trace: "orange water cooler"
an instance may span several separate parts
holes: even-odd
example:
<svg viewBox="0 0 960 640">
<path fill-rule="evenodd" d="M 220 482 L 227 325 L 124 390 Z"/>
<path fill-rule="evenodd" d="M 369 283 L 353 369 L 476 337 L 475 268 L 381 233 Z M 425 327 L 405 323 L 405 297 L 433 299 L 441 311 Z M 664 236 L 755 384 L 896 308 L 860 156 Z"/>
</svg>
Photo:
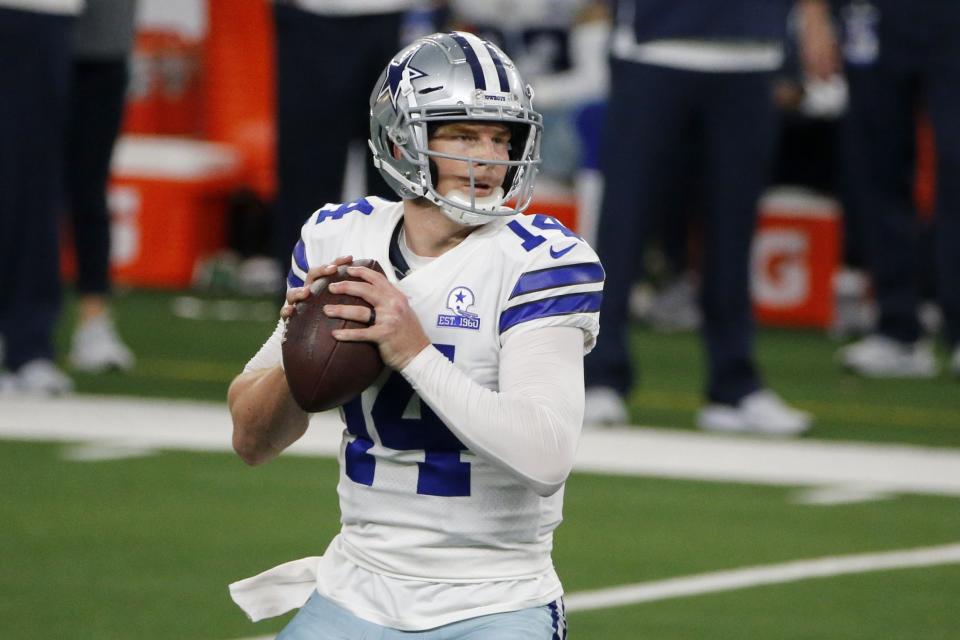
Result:
<svg viewBox="0 0 960 640">
<path fill-rule="evenodd" d="M 770 326 L 827 328 L 833 323 L 834 307 L 833 281 L 840 264 L 840 209 L 835 201 L 803 191 L 773 190 L 761 200 L 759 221 L 754 239 L 751 269 L 751 288 L 755 315 L 759 323 Z"/>
<path fill-rule="evenodd" d="M 108 194 L 112 240 L 110 264 L 113 281 L 121 285 L 173 288 L 183 288 L 190 285 L 197 262 L 222 249 L 225 243 L 227 193 L 237 185 L 239 165 L 236 151 L 228 146 L 179 137 L 126 135 L 120 138 L 116 145 Z M 73 253 L 70 243 L 64 243 L 64 266 L 68 274 L 73 272 Z"/>
</svg>

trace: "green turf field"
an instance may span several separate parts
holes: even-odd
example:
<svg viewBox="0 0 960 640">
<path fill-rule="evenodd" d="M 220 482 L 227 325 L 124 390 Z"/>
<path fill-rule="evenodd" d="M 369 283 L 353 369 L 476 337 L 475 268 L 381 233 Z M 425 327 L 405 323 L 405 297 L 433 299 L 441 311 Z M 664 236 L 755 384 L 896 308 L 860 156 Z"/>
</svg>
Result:
<svg viewBox="0 0 960 640">
<path fill-rule="evenodd" d="M 933 380 L 863 380 L 842 372 L 833 362 L 838 343 L 817 332 L 765 330 L 758 337 L 758 355 L 766 382 L 791 402 L 814 413 L 818 419 L 810 437 L 821 439 L 888 441 L 960 448 L 960 381 L 945 373 Z M 119 296 L 117 316 L 121 331 L 138 355 L 138 366 L 133 374 L 122 376 L 75 376 L 81 392 L 160 396 L 223 400 L 228 382 L 268 336 L 274 324 L 271 308 L 279 308 L 279 300 L 196 298 L 197 305 L 206 320 L 185 319 L 174 314 L 174 301 L 184 296 L 159 293 L 137 292 Z M 690 333 L 658 334 L 638 329 L 634 336 L 634 349 L 641 379 L 630 401 L 633 423 L 689 429 L 701 401 L 702 355 L 698 338 Z M 231 321 L 212 320 L 218 314 L 242 318 Z M 62 331 L 61 344 L 66 345 L 68 332 Z M 71 323 L 67 312 L 63 328 Z"/>
<path fill-rule="evenodd" d="M 148 456 L 90 462 L 71 461 L 69 443 L 0 442 L 0 638 L 116 638 L 228 640 L 273 634 L 284 620 L 251 624 L 228 598 L 226 584 L 292 558 L 318 554 L 338 529 L 335 488 L 336 464 L 331 460 L 287 455 L 261 468 L 249 469 L 231 454 L 167 451 Z M 883 500 L 823 506 L 798 503 L 796 487 L 575 473 L 567 485 L 565 520 L 556 537 L 555 561 L 569 593 L 798 560 L 919 548 L 960 543 L 960 497 L 898 494 Z M 811 638 L 876 639 L 882 638 L 951 639 L 960 637 L 960 564 L 950 562 L 930 567 L 868 572 L 570 613 L 571 640 Z M 864 381 L 840 373 L 830 360 L 837 344 L 815 333 L 764 331 L 760 338 L 760 357 L 769 382 L 787 398 L 818 415 L 814 439 L 895 442 L 953 450 L 960 445 L 960 383 L 947 377 L 922 382 Z M 171 294 L 131 293 L 118 298 L 117 318 L 139 359 L 135 374 L 76 378 L 81 392 L 222 400 L 229 380 L 273 326 L 262 300 L 248 300 L 225 311 L 248 319 L 234 321 L 185 319 L 173 315 Z M 644 377 L 632 399 L 632 417 L 639 424 L 688 429 L 699 402 L 700 351 L 694 335 L 659 335 L 638 329 L 634 346 Z M 200 306 L 203 314 L 225 313 L 209 298 Z"/>
</svg>

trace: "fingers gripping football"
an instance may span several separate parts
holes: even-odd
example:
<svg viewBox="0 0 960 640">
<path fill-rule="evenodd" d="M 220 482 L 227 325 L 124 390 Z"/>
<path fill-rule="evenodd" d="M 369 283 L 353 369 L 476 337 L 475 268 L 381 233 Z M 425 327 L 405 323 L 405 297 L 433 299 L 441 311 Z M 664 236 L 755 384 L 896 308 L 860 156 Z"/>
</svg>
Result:
<svg viewBox="0 0 960 640">
<path fill-rule="evenodd" d="M 297 303 L 307 299 L 311 294 L 311 287 L 313 283 L 320 279 L 329 277 L 336 273 L 340 266 L 352 263 L 353 257 L 349 255 L 336 258 L 334 262 L 312 268 L 308 271 L 302 287 L 296 287 L 288 290 L 286 296 L 286 301 L 281 310 L 281 317 L 286 319 L 295 314 L 296 306 Z"/>
<path fill-rule="evenodd" d="M 329 285 L 333 293 L 356 296 L 363 299 L 372 306 L 373 310 L 354 305 L 325 305 L 324 312 L 329 316 L 370 325 L 364 328 L 346 328 L 333 331 L 333 337 L 344 342 L 369 341 L 377 343 L 382 358 L 387 365 L 398 370 L 404 367 L 430 343 L 405 294 L 390 283 L 384 275 L 364 267 L 348 267 L 348 273 L 362 281 L 342 281 Z"/>
</svg>

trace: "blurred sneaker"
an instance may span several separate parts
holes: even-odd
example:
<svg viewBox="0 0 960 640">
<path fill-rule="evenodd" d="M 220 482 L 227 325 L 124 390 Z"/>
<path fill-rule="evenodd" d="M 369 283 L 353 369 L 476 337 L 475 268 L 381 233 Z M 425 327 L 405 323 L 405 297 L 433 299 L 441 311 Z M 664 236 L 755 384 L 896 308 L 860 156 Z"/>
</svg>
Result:
<svg viewBox="0 0 960 640">
<path fill-rule="evenodd" d="M 879 334 L 874 334 L 849 345 L 839 351 L 838 356 L 843 366 L 862 376 L 877 378 L 924 378 L 936 376 L 938 368 L 932 345 L 926 341 L 918 341 L 914 343 L 903 343 Z"/>
<path fill-rule="evenodd" d="M 286 287 L 286 277 L 279 264 L 275 259 L 262 256 L 256 256 L 245 259 L 241 262 L 238 269 L 236 280 L 237 287 L 239 292 L 248 295 L 272 295 L 284 292 Z"/>
<path fill-rule="evenodd" d="M 832 337 L 839 339 L 865 336 L 875 329 L 877 321 L 877 306 L 872 294 L 869 276 L 862 271 L 846 268 L 835 275 L 833 279 L 834 299 L 834 320 L 829 330 Z"/>
<path fill-rule="evenodd" d="M 585 394 L 584 424 L 593 425 L 622 425 L 627 423 L 628 415 L 625 403 L 621 395 L 612 387 L 587 387 Z"/>
<path fill-rule="evenodd" d="M 701 325 L 701 314 L 697 299 L 698 291 L 697 277 L 692 274 L 686 274 L 677 278 L 665 286 L 652 297 L 646 319 L 655 330 L 666 332 L 696 330 Z"/>
<path fill-rule="evenodd" d="M 134 356 L 118 335 L 109 317 L 105 315 L 84 322 L 77 327 L 73 335 L 70 353 L 68 357 L 70 364 L 77 370 L 90 373 L 99 373 L 111 370 L 131 370 L 134 364 Z"/>
<path fill-rule="evenodd" d="M 15 386 L 14 392 L 35 395 L 59 395 L 73 391 L 73 381 L 51 361 L 46 359 L 35 359 L 21 366 L 13 375 Z"/>
<path fill-rule="evenodd" d="M 736 405 L 710 404 L 701 409 L 697 417 L 697 426 L 703 430 L 733 433 L 745 433 L 761 435 L 787 437 L 799 435 L 810 428 L 812 421 L 812 415 L 789 406 L 776 394 L 770 390 L 762 389 L 747 395 Z"/>
<path fill-rule="evenodd" d="M 4 371 L 0 373 L 0 397 L 7 395 L 11 395 L 17 393 L 17 385 L 15 376 L 8 372 Z"/>
</svg>

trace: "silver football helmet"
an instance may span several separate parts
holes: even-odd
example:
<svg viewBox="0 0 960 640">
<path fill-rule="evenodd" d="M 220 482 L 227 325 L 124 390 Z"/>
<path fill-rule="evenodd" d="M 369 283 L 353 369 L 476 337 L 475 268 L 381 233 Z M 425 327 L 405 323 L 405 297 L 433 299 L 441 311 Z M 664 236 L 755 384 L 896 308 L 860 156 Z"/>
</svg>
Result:
<svg viewBox="0 0 960 640">
<path fill-rule="evenodd" d="M 419 39 L 404 49 L 391 60 L 374 87 L 370 101 L 370 144 L 374 163 L 390 186 L 404 199 L 422 197 L 438 205 L 447 216 L 460 224 L 477 225 L 487 222 L 494 216 L 507 216 L 523 211 L 530 203 L 540 160 L 542 117 L 532 107 L 533 90 L 521 78 L 511 60 L 497 47 L 473 34 L 462 32 L 435 34 Z M 429 132 L 437 125 L 457 121 L 497 122 L 507 125 L 512 133 L 509 160 L 486 160 L 442 153 L 428 149 Z M 471 188 L 467 194 L 457 190 L 443 195 L 436 190 L 436 167 L 431 160 L 437 156 L 467 162 Z M 508 169 L 503 185 L 489 196 L 477 197 L 474 190 L 475 169 L 478 164 L 506 165 Z"/>
</svg>

